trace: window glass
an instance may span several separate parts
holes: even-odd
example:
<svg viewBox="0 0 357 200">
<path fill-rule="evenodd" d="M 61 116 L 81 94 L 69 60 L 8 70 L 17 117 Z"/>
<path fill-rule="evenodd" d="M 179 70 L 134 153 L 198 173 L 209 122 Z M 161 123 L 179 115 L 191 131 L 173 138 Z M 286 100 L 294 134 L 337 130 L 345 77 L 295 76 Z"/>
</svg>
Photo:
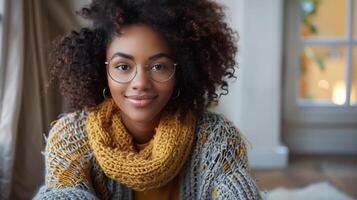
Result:
<svg viewBox="0 0 357 200">
<path fill-rule="evenodd" d="M 357 46 L 355 46 L 353 50 L 353 62 L 352 60 L 353 65 L 352 72 L 352 80 L 351 95 L 350 100 L 351 104 L 357 104 Z"/>
<path fill-rule="evenodd" d="M 353 32 L 355 36 L 356 40 L 357 38 L 357 0 L 355 0 L 354 4 L 353 8 L 354 6 L 353 10 L 354 14 L 353 14 L 354 16 L 353 23 L 354 21 L 353 26 L 354 26 L 353 29 L 354 31 Z"/>
<path fill-rule="evenodd" d="M 342 47 L 316 46 L 307 46 L 302 49 L 300 60 L 300 66 L 299 89 L 299 94 L 300 100 L 307 100 L 332 103 L 339 105 L 345 104 L 346 93 L 345 78 L 345 49 Z"/>
<path fill-rule="evenodd" d="M 346 32 L 346 26 L 347 0 L 300 0 L 300 35 L 303 37 L 344 37 Z"/>
</svg>

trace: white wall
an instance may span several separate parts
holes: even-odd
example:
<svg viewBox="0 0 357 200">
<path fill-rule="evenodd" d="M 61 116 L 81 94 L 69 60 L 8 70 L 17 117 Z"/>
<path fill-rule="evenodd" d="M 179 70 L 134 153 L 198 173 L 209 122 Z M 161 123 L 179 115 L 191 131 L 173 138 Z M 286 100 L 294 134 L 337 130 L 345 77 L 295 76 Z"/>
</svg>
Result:
<svg viewBox="0 0 357 200">
<path fill-rule="evenodd" d="M 237 71 L 238 79 L 230 85 L 230 93 L 221 99 L 219 106 L 215 110 L 217 112 L 222 113 L 234 122 L 251 144 L 248 152 L 250 161 L 250 165 L 254 168 L 270 168 L 285 167 L 287 164 L 288 152 L 287 148 L 280 143 L 281 137 L 281 64 L 282 58 L 283 0 L 222 0 L 218 2 L 227 5 L 227 13 L 228 21 L 234 29 L 238 30 L 240 36 L 238 61 L 239 59 L 239 70 Z"/>
</svg>

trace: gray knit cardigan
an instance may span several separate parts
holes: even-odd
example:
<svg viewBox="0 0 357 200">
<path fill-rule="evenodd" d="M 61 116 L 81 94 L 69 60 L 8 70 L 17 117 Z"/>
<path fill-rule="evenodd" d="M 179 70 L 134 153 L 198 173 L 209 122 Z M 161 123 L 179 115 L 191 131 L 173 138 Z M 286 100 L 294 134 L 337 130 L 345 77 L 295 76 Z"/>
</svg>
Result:
<svg viewBox="0 0 357 200">
<path fill-rule="evenodd" d="M 240 134 L 231 122 L 216 114 L 206 112 L 201 119 L 197 120 L 192 150 L 179 175 L 180 200 L 229 199 L 255 200 L 261 198 L 258 188 L 254 179 L 250 176 L 247 161 L 246 146 Z M 73 200 L 80 199 L 114 199 L 127 200 L 132 199 L 132 190 L 124 185 L 105 176 L 95 159 L 95 157 L 90 148 L 84 149 L 84 145 L 88 146 L 88 142 L 86 130 L 86 123 L 87 113 L 83 111 L 66 114 L 59 119 L 52 128 L 47 139 L 47 144 L 44 152 L 46 163 L 45 183 L 39 190 L 34 199 L 69 199 Z M 58 173 L 65 173 L 71 171 L 67 176 L 68 180 L 59 180 Z M 81 152 L 81 158 L 72 156 L 74 151 Z M 69 187 L 62 183 L 65 181 L 75 184 Z"/>
</svg>

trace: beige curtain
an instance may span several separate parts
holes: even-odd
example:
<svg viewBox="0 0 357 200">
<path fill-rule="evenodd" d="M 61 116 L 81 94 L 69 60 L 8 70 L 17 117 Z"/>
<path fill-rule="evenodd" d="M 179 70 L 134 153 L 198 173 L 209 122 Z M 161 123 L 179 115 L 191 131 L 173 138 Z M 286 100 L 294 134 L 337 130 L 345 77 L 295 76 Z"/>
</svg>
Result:
<svg viewBox="0 0 357 200">
<path fill-rule="evenodd" d="M 37 187 L 42 183 L 44 167 L 43 156 L 40 154 L 43 149 L 43 135 L 47 130 L 48 125 L 51 120 L 55 119 L 56 114 L 60 112 L 60 97 L 56 96 L 56 91 L 50 87 L 46 94 L 45 87 L 48 77 L 48 71 L 46 63 L 46 53 L 49 42 L 49 34 L 48 23 L 44 8 L 44 4 L 37 0 L 23 0 L 24 8 L 23 12 L 24 16 L 24 42 L 23 46 L 24 50 L 23 81 L 23 86 L 17 135 L 16 147 L 13 170 L 11 199 L 28 199 L 32 197 Z"/>
<path fill-rule="evenodd" d="M 17 137 L 17 127 L 20 109 L 21 99 L 23 68 L 23 17 L 22 13 L 23 3 L 22 1 L 8 1 L 5 3 L 4 10 L 3 33 L 1 63 L 1 73 L 0 104 L 0 173 L 0 199 L 8 199 L 10 192 L 11 185 L 12 169 L 14 161 L 15 149 L 15 145 Z"/>
<path fill-rule="evenodd" d="M 74 10 L 88 1 L 75 1 L 21 0 L 13 1 L 7 0 L 5 21 L 4 34 L 6 41 L 2 67 L 6 74 L 0 88 L 0 187 L 0 199 L 31 199 L 44 180 L 44 161 L 41 153 L 44 149 L 44 136 L 48 131 L 50 122 L 56 119 L 58 114 L 63 110 L 63 101 L 55 87 L 45 88 L 49 75 L 46 59 L 50 41 L 60 34 L 77 27 L 81 22 L 74 16 Z"/>
</svg>

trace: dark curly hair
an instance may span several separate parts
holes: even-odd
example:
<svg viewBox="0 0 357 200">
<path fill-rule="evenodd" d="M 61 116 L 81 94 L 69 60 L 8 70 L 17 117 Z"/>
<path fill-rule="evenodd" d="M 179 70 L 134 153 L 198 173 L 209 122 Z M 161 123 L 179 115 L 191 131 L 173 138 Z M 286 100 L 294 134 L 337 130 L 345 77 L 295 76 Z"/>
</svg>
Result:
<svg viewBox="0 0 357 200">
<path fill-rule="evenodd" d="M 237 42 L 238 34 L 230 28 L 224 20 L 225 15 L 222 6 L 210 0 L 93 0 L 91 4 L 76 12 L 92 22 L 91 27 L 82 28 L 78 31 L 74 31 L 62 37 L 56 39 L 53 44 L 54 46 L 50 54 L 50 60 L 51 82 L 58 79 L 61 93 L 65 98 L 72 111 L 95 106 L 101 103 L 104 99 L 102 92 L 107 85 L 105 62 L 106 57 L 105 53 L 107 46 L 115 35 L 120 35 L 121 28 L 127 25 L 143 23 L 149 26 L 164 38 L 172 50 L 179 66 L 176 74 L 177 82 L 175 90 L 180 92 L 179 97 L 171 100 L 170 104 L 182 109 L 182 116 L 188 109 L 193 109 L 200 114 L 210 105 L 217 102 L 220 96 L 228 94 L 227 78 L 235 78 L 234 74 L 236 65 L 235 56 L 237 52 Z"/>
</svg>

